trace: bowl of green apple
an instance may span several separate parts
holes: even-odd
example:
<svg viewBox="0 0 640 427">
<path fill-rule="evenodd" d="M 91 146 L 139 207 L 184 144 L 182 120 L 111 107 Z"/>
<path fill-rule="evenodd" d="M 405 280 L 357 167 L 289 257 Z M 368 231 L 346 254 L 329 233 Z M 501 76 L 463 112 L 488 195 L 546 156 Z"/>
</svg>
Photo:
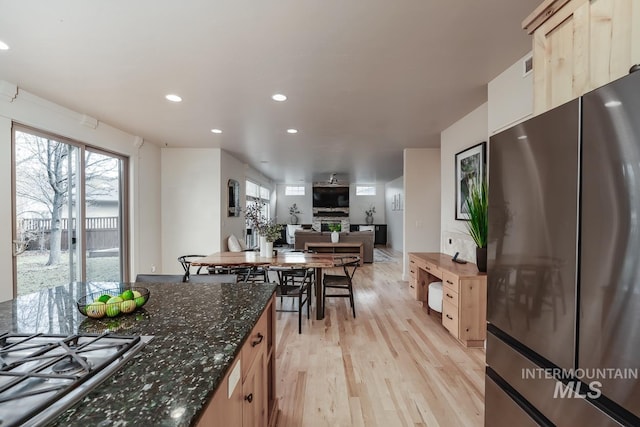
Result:
<svg viewBox="0 0 640 427">
<path fill-rule="evenodd" d="M 77 301 L 78 310 L 84 315 L 91 318 L 99 319 L 105 317 L 116 317 L 125 314 L 129 314 L 134 312 L 148 301 L 150 294 L 148 288 L 137 287 L 133 287 L 125 290 L 118 289 L 104 290 L 88 294 Z"/>
</svg>

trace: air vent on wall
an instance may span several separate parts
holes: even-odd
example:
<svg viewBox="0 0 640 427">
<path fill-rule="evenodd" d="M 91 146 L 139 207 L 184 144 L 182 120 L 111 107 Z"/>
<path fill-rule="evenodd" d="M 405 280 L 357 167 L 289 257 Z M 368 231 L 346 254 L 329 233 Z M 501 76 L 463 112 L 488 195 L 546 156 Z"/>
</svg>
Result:
<svg viewBox="0 0 640 427">
<path fill-rule="evenodd" d="M 533 63 L 532 56 L 527 56 L 523 61 L 523 77 L 524 77 L 531 73 L 531 72 L 533 68 Z"/>
</svg>

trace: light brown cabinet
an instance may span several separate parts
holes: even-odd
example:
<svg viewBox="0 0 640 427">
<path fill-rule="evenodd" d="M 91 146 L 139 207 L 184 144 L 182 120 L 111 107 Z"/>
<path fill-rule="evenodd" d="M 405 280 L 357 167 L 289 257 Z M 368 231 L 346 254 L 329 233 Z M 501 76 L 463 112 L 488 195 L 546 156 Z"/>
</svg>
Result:
<svg viewBox="0 0 640 427">
<path fill-rule="evenodd" d="M 275 394 L 275 306 L 272 299 L 251 332 L 245 343 L 203 413 L 198 423 L 198 427 L 245 426 L 249 427 L 262 426 L 274 426 L 276 421 L 277 405 Z"/>
<path fill-rule="evenodd" d="M 640 62 L 640 3 L 636 0 L 545 0 L 523 23 L 523 28 L 533 35 L 534 115 L 546 111 L 627 74 L 631 66 Z"/>
<path fill-rule="evenodd" d="M 428 284 L 435 281 L 442 281 L 443 287 L 442 324 L 450 333 L 467 347 L 482 347 L 486 338 L 486 309 L 487 299 L 486 274 L 478 272 L 475 263 L 458 264 L 451 261 L 452 256 L 439 253 L 409 253 L 410 289 L 414 298 L 428 305 Z"/>
</svg>

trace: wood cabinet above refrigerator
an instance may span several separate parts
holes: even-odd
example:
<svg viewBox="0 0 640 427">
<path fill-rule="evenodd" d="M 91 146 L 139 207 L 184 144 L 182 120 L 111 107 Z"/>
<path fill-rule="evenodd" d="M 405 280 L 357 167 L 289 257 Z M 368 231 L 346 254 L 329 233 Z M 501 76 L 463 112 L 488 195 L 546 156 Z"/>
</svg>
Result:
<svg viewBox="0 0 640 427">
<path fill-rule="evenodd" d="M 539 114 L 564 103 L 627 74 L 631 66 L 640 62 L 640 2 L 636 0 L 545 0 L 535 11 L 524 20 L 522 26 L 528 33 L 533 35 L 534 114 Z"/>
</svg>

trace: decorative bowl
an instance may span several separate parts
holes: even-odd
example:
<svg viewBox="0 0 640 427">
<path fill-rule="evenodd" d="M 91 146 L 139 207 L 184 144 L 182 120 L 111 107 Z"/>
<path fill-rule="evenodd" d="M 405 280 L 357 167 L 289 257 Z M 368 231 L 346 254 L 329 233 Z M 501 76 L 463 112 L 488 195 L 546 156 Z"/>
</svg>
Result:
<svg viewBox="0 0 640 427">
<path fill-rule="evenodd" d="M 135 312 L 147 302 L 150 296 L 150 292 L 147 288 L 139 287 L 132 287 L 129 289 L 114 289 L 104 290 L 88 294 L 77 301 L 78 310 L 84 315 L 91 318 L 98 319 L 105 317 L 114 317 Z"/>
</svg>

